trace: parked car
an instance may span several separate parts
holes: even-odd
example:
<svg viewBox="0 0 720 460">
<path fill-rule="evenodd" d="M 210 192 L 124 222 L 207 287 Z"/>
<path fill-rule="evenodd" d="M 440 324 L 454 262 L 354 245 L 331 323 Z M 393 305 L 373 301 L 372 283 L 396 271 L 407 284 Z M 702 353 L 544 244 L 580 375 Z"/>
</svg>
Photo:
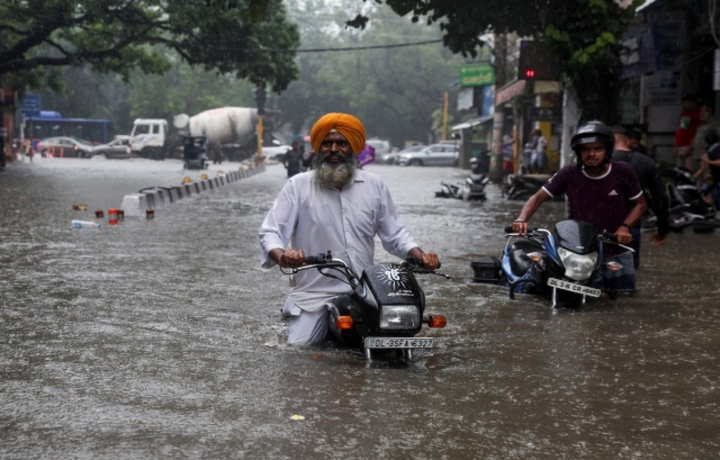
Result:
<svg viewBox="0 0 720 460">
<path fill-rule="evenodd" d="M 267 159 L 271 160 L 275 160 L 279 162 L 283 161 L 286 153 L 290 150 L 292 150 L 292 147 L 288 145 L 281 143 L 278 139 L 273 139 L 271 145 L 267 146 L 263 146 L 263 156 Z"/>
<path fill-rule="evenodd" d="M 392 148 L 389 142 L 381 139 L 374 138 L 366 140 L 366 144 L 372 146 L 375 150 L 375 154 L 376 162 L 379 158 L 383 163 L 382 158 L 391 152 Z"/>
<path fill-rule="evenodd" d="M 105 155 L 106 158 L 111 159 L 125 159 L 133 157 L 129 144 L 130 140 L 130 135 L 117 135 L 114 140 L 107 144 L 95 146 L 92 151 L 93 156 L 96 155 Z"/>
<path fill-rule="evenodd" d="M 400 151 L 390 152 L 381 157 L 381 163 L 386 164 L 399 164 L 400 155 L 409 153 L 417 152 L 428 146 L 420 144 L 421 145 L 417 145 L 409 147 Z"/>
<path fill-rule="evenodd" d="M 439 166 L 456 166 L 458 162 L 459 150 L 459 144 L 433 144 L 425 147 L 415 152 L 410 152 L 399 154 L 399 165 Z"/>
<path fill-rule="evenodd" d="M 40 152 L 44 158 L 48 154 L 53 154 L 56 156 L 74 156 L 80 158 L 88 158 L 92 156 L 94 147 L 89 141 L 68 137 L 60 136 L 62 137 L 53 137 L 45 139 L 37 144 L 36 150 Z"/>
</svg>

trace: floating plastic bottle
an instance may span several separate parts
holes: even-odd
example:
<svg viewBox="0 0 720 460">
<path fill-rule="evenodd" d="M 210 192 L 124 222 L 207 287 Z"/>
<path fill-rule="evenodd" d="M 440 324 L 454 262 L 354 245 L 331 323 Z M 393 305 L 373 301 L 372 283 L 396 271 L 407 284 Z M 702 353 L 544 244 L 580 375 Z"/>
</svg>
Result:
<svg viewBox="0 0 720 460">
<path fill-rule="evenodd" d="M 72 226 L 75 228 L 99 228 L 102 226 L 98 223 L 93 221 L 73 220 L 72 221 Z"/>
</svg>

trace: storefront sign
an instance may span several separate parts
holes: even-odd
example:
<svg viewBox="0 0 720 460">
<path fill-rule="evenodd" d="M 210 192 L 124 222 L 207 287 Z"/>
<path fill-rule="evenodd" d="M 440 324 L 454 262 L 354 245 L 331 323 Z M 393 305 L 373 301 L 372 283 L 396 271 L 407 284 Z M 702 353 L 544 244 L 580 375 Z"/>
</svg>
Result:
<svg viewBox="0 0 720 460">
<path fill-rule="evenodd" d="M 460 81 L 461 87 L 482 86 L 492 85 L 495 84 L 495 71 L 493 66 L 488 63 L 480 63 L 476 64 L 471 64 L 460 66 Z"/>
</svg>

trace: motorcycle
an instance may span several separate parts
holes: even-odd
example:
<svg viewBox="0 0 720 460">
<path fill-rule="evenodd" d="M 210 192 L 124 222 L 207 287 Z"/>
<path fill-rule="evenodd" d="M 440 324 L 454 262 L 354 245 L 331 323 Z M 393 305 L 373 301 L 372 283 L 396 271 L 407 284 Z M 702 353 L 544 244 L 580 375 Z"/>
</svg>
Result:
<svg viewBox="0 0 720 460">
<path fill-rule="evenodd" d="M 519 174 L 517 175 L 509 175 L 506 182 L 504 182 L 501 188 L 502 194 L 507 200 L 524 200 L 538 192 L 551 176 L 550 174 Z"/>
<path fill-rule="evenodd" d="M 600 235 L 592 224 L 577 220 L 565 220 L 557 223 L 553 232 L 543 228 L 531 228 L 527 234 L 512 233 L 512 227 L 505 228 L 507 240 L 502 256 L 502 260 L 490 257 L 474 262 L 472 266 L 476 273 L 475 281 L 486 282 L 499 282 L 503 277 L 509 287 L 509 299 L 514 299 L 515 292 L 522 292 L 538 294 L 551 298 L 553 308 L 557 307 L 559 298 L 570 304 L 580 303 L 585 304 L 587 297 L 600 297 L 603 291 L 591 285 L 604 265 L 612 271 L 622 270 L 622 265 L 615 261 L 603 261 L 603 248 L 605 244 L 614 244 L 632 252 L 632 248 L 618 243 L 614 236 L 606 232 Z M 609 296 L 614 299 L 614 293 L 606 291 Z"/>
<path fill-rule="evenodd" d="M 700 190 L 697 186 L 691 172 L 685 168 L 675 167 L 665 173 L 671 180 L 666 185 L 666 191 L 670 201 L 669 218 L 670 230 L 680 231 L 691 226 L 695 231 L 710 231 L 714 228 L 720 228 L 720 221 L 715 219 L 715 211 L 713 206 L 703 201 Z M 647 222 L 649 226 L 656 225 L 655 217 L 651 216 Z"/>
<path fill-rule="evenodd" d="M 480 164 L 477 158 L 471 158 L 471 175 L 458 185 L 441 182 L 441 191 L 436 193 L 436 197 L 445 198 L 457 198 L 465 201 L 474 200 L 479 200 L 483 201 L 486 199 L 485 188 L 489 182 L 489 178 L 485 174 L 480 171 Z"/>
<path fill-rule="evenodd" d="M 444 328 L 447 322 L 445 315 L 425 315 L 425 296 L 413 274 L 429 273 L 449 278 L 450 277 L 435 270 L 430 271 L 422 269 L 422 260 L 409 258 L 399 264 L 383 263 L 370 266 L 359 276 L 342 260 L 333 258 L 330 251 L 315 256 L 306 256 L 305 265 L 288 271 L 281 269 L 283 273 L 291 275 L 303 270 L 318 270 L 322 275 L 345 281 L 351 289 L 348 293 L 333 298 L 326 303 L 330 315 L 329 328 L 333 336 L 343 344 L 361 348 L 367 361 L 371 359 L 372 350 L 401 350 L 407 359 L 411 360 L 415 349 L 433 348 L 436 340 L 432 337 L 416 337 L 421 331 L 423 324 L 431 328 Z"/>
</svg>

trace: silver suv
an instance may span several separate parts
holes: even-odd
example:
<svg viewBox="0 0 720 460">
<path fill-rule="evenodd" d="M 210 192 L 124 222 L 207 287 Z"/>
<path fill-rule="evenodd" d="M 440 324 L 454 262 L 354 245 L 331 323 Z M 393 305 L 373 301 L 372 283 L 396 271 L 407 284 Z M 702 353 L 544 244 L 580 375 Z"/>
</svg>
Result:
<svg viewBox="0 0 720 460">
<path fill-rule="evenodd" d="M 459 150 L 459 145 L 455 144 L 433 144 L 415 152 L 400 153 L 398 160 L 400 165 L 439 166 L 456 166 L 458 162 Z"/>
</svg>

